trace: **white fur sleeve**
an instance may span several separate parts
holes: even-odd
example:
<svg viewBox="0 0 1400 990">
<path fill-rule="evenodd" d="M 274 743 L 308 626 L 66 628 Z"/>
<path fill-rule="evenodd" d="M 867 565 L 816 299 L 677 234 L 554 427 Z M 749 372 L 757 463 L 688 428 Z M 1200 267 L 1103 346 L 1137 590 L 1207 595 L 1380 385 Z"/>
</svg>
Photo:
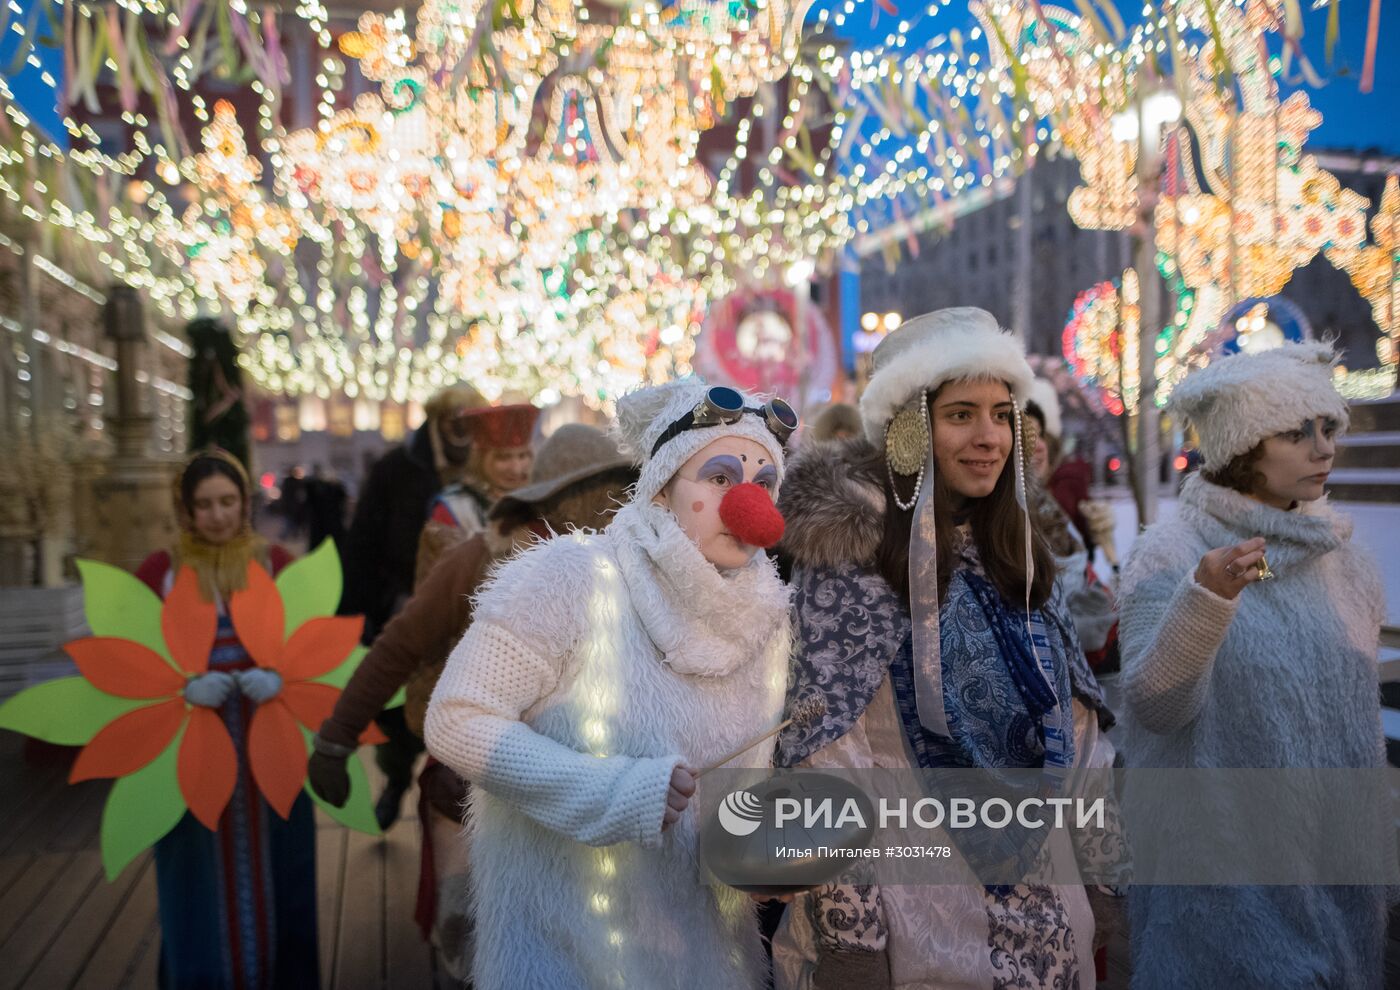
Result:
<svg viewBox="0 0 1400 990">
<path fill-rule="evenodd" d="M 1238 600 L 1225 600 L 1196 583 L 1189 568 L 1183 577 L 1180 570 L 1168 568 L 1149 575 L 1124 574 L 1125 595 L 1120 608 L 1120 630 L 1126 698 L 1133 716 L 1145 729 L 1162 734 L 1178 731 L 1201 713 L 1216 655 L 1238 607 Z"/>
<path fill-rule="evenodd" d="M 436 758 L 545 826 L 586 844 L 602 846 L 628 840 L 659 846 L 671 771 L 684 760 L 680 755 L 640 758 L 621 756 L 599 757 L 581 753 L 541 734 L 522 721 L 522 715 L 553 692 L 564 674 L 572 643 L 566 605 L 586 598 L 568 594 L 568 554 L 539 554 L 555 560 L 530 560 L 534 550 L 502 567 L 497 580 L 482 594 L 474 621 L 449 658 L 433 694 L 423 726 L 427 748 Z M 502 597 L 514 597 L 511 622 L 504 621 Z M 534 588 L 533 576 L 550 575 L 551 584 Z M 541 599 L 548 599 L 551 605 L 540 610 Z"/>
</svg>

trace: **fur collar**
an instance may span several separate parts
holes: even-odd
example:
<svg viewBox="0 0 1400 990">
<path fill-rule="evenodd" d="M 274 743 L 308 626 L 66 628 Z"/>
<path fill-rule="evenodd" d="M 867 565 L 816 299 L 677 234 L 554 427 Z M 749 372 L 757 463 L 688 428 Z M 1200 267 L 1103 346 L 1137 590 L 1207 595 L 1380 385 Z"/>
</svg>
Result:
<svg viewBox="0 0 1400 990">
<path fill-rule="evenodd" d="M 1186 480 L 1182 493 L 1180 511 L 1184 519 L 1189 519 L 1208 542 L 1215 546 L 1224 546 L 1257 536 L 1263 536 L 1267 542 L 1266 552 L 1271 565 L 1287 565 L 1319 556 L 1337 549 L 1350 539 L 1353 528 L 1352 520 L 1336 511 L 1325 498 L 1302 504 L 1292 511 L 1283 511 L 1256 501 L 1230 489 L 1210 483 L 1197 473 Z"/>
<path fill-rule="evenodd" d="M 767 555 L 759 553 L 743 568 L 722 573 L 706 560 L 667 508 L 634 502 L 620 509 L 607 529 L 632 605 L 664 662 L 681 674 L 722 677 L 763 655 L 763 649 L 787 622 L 790 594 Z"/>
<path fill-rule="evenodd" d="M 871 464 L 882 464 L 873 445 L 866 439 L 856 438 L 819 443 L 805 443 L 790 461 L 777 504 L 785 519 L 786 529 L 778 550 L 800 567 L 837 567 L 850 564 L 865 565 L 872 562 L 883 535 L 885 499 L 881 477 Z"/>
</svg>

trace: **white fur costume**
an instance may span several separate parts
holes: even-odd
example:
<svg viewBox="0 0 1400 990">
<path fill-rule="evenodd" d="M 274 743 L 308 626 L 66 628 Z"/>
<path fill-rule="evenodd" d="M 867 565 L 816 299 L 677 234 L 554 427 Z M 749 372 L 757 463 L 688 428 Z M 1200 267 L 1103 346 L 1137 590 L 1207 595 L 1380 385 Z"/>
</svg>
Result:
<svg viewBox="0 0 1400 990">
<path fill-rule="evenodd" d="M 777 725 L 783 701 L 789 645 L 788 591 L 763 553 L 739 570 L 722 573 L 707 562 L 671 514 L 648 499 L 622 508 L 604 534 L 562 536 L 529 550 L 502 567 L 476 604 L 474 623 L 449 659 L 428 711 L 424 732 L 429 751 L 473 783 L 469 824 L 477 933 L 474 981 L 479 990 L 558 990 L 562 988 L 752 988 L 761 984 L 764 960 L 750 900 L 730 887 L 703 885 L 696 859 L 697 823 L 692 809 L 664 834 L 661 830 L 671 772 L 676 765 L 706 766 L 741 742 Z M 640 429 L 680 407 L 704 385 L 682 381 L 645 397 L 653 416 L 620 415 L 621 430 L 644 460 L 661 429 Z M 671 442 L 693 452 L 722 435 L 749 435 L 757 417 L 746 415 L 741 426 L 691 430 Z M 771 749 L 761 745 L 730 765 L 767 766 Z M 661 487 L 643 466 L 642 487 Z"/>
</svg>

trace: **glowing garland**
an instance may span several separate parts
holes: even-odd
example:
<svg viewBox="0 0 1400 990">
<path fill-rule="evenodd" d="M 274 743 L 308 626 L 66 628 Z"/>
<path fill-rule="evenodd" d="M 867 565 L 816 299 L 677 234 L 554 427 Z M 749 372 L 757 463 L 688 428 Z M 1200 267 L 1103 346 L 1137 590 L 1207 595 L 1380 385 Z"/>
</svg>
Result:
<svg viewBox="0 0 1400 990">
<path fill-rule="evenodd" d="M 210 182 L 200 210 L 191 210 L 153 183 L 112 183 L 154 157 L 162 181 L 175 186 L 192 164 L 145 136 L 137 113 L 136 146 L 117 160 L 80 148 L 60 165 L 10 105 L 5 108 L 24 136 L 0 177 L 4 210 L 73 235 L 69 244 L 95 246 L 91 263 L 148 288 L 165 312 L 193 316 L 202 296 L 244 311 L 257 332 L 248 360 L 254 379 L 273 390 L 409 398 L 470 369 L 482 368 L 487 391 L 527 385 L 560 392 L 610 387 L 619 368 L 686 368 L 690 301 L 718 298 L 741 281 L 769 281 L 799 260 L 829 262 L 855 235 L 895 227 L 924 209 L 1025 167 L 1043 143 L 1101 139 L 1107 111 L 1125 102 L 1136 66 L 1169 50 L 1194 59 L 1218 48 L 1250 80 L 1247 51 L 1214 43 L 1195 5 L 1181 5 L 1191 37 L 1159 10 L 1123 37 L 1108 6 L 1102 23 L 1052 8 L 989 4 L 980 29 L 910 49 L 911 25 L 941 10 L 941 1 L 899 23 L 875 50 L 851 53 L 820 41 L 825 25 L 842 22 L 854 6 L 819 10 L 814 40 L 797 51 L 799 13 L 781 4 L 640 4 L 625 15 L 627 33 L 585 20 L 588 10 L 554 0 L 536 2 L 530 20 L 493 1 L 441 5 L 440 32 L 455 33 L 453 77 L 482 84 L 479 103 L 465 104 L 461 85 L 447 104 L 471 147 L 508 146 L 521 166 L 504 185 L 491 162 L 467 155 L 442 168 L 425 128 L 411 123 L 418 101 L 433 99 L 429 73 L 414 74 L 414 46 L 395 39 L 396 24 L 371 19 L 341 38 L 341 51 L 385 78 L 376 106 L 339 109 L 344 65 L 333 55 L 322 60 L 321 126 L 301 137 L 280 132 L 278 80 L 258 78 L 260 140 L 280 179 L 276 190 Z M 694 153 L 685 131 L 708 125 L 748 92 L 756 93 L 737 125 L 735 150 L 705 200 L 694 187 L 658 189 L 655 171 L 628 165 L 628 148 L 652 147 L 655 161 L 681 162 Z M 552 139 L 519 143 L 534 75 L 571 57 L 573 83 L 548 92 Z M 1352 245 L 1348 271 L 1370 272 L 1372 306 L 1394 313 L 1394 257 Z M 633 79 L 658 49 L 672 59 L 688 100 L 661 101 Z M 295 254 L 249 219 L 291 210 L 302 234 Z M 308 196 L 291 166 L 308 137 L 323 186 Z M 311 0 L 296 9 L 327 50 L 335 43 L 326 8 Z M 643 180 L 623 190 L 626 207 L 600 196 L 597 177 L 605 168 Z M 574 365 L 515 373 L 515 354 L 567 354 Z M 786 105 L 757 83 L 784 67 L 795 52 Z M 368 140 L 367 121 L 382 140 L 354 170 L 340 153 Z M 1107 191 L 1132 162 L 1109 161 L 1089 186 Z M 256 61 L 276 23 L 265 11 L 246 52 Z M 75 173 L 90 179 L 81 199 L 48 196 Z M 752 157 L 759 181 L 745 193 L 735 190 L 740 164 Z M 606 29 L 614 33 L 603 62 L 588 63 L 587 52 Z M 1288 30 L 1256 3 L 1251 30 Z M 1106 203 L 1121 212 L 1137 192 L 1118 186 Z M 185 90 L 198 68 L 181 60 L 176 86 Z M 774 142 L 755 143 L 766 118 L 779 128 Z M 188 5 L 147 0 L 146 9 L 180 13 Z M 675 349 L 654 348 L 659 326 L 677 339 Z M 629 116 L 639 94 L 659 116 Z M 174 50 L 185 52 L 200 28 L 187 25 Z M 596 369 L 619 355 L 618 336 L 635 341 L 606 373 Z M 562 345 L 581 336 L 597 345 L 575 353 Z M 145 246 L 166 244 L 179 271 Z M 364 190 L 387 181 L 393 195 L 376 199 Z M 567 164 L 569 169 L 523 167 L 539 160 Z M 560 224 L 559 202 L 578 207 Z M 1099 129 L 1076 132 L 1076 118 Z M 199 296 L 179 280 L 194 276 Z M 197 117 L 209 111 L 192 95 Z M 665 132 L 680 139 L 647 143 Z M 512 237 L 476 237 L 499 229 Z"/>
</svg>

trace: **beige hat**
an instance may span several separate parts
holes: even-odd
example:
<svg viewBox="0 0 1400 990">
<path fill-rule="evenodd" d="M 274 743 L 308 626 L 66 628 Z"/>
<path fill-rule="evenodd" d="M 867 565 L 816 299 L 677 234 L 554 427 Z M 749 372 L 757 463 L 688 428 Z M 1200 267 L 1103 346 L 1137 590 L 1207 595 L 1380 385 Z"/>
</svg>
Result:
<svg viewBox="0 0 1400 990">
<path fill-rule="evenodd" d="M 934 392 L 943 383 L 964 378 L 996 378 L 1006 382 L 1019 405 L 1029 397 L 1033 376 L 1020 341 L 1003 331 L 992 314 L 972 306 L 942 309 L 907 320 L 880 342 L 872 356 L 874 371 L 859 403 L 867 438 L 878 448 L 884 447 L 887 428 L 898 411 L 918 395 Z"/>
<path fill-rule="evenodd" d="M 1330 343 L 1308 340 L 1254 353 L 1239 353 L 1215 359 L 1207 367 L 1192 371 L 1171 391 L 1170 406 L 1190 420 L 1199 434 L 1203 468 L 1210 471 L 1224 469 L 1234 457 L 1247 452 L 1266 438 L 1293 429 L 1315 417 L 1331 417 L 1342 430 L 1349 424 L 1349 406 L 1334 386 L 1333 369 L 1336 358 Z"/>
<path fill-rule="evenodd" d="M 632 390 L 618 400 L 615 433 L 641 469 L 633 500 L 643 504 L 650 503 L 689 458 L 713 441 L 726 436 L 746 437 L 766 448 L 781 474 L 784 463 L 784 445 L 767 426 L 762 416 L 753 414 L 759 398 L 740 392 L 747 411 L 734 422 L 687 428 L 675 433 L 668 433 L 702 404 L 711 386 L 697 376 L 690 376 Z"/>
<path fill-rule="evenodd" d="M 543 443 L 535 457 L 528 484 L 505 495 L 492 507 L 490 514 L 493 518 L 503 515 L 512 503 L 531 505 L 548 499 L 573 484 L 610 472 L 634 468 L 631 459 L 621 453 L 613 439 L 600 430 L 579 423 L 569 423 L 560 427 Z"/>
</svg>

